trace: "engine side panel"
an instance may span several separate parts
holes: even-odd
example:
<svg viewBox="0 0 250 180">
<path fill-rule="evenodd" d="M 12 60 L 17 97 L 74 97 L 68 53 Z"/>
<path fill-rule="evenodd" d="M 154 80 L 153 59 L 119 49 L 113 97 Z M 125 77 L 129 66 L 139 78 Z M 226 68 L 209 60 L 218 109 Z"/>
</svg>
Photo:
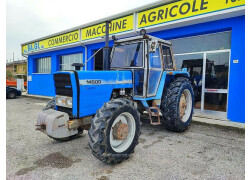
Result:
<svg viewBox="0 0 250 180">
<path fill-rule="evenodd" d="M 133 88 L 132 81 L 132 72 L 130 71 L 78 71 L 79 84 L 80 90 L 79 113 L 79 117 L 82 117 L 92 115 L 96 113 L 96 110 L 102 107 L 104 103 L 109 101 L 111 97 L 113 89 L 128 88 Z"/>
</svg>

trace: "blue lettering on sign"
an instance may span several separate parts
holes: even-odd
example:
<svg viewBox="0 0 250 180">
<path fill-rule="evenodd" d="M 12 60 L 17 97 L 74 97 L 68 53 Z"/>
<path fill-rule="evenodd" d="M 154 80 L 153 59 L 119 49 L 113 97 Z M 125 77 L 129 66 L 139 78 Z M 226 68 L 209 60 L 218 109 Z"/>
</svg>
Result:
<svg viewBox="0 0 250 180">
<path fill-rule="evenodd" d="M 39 50 L 40 49 L 39 46 L 39 42 L 35 42 L 37 43 L 34 43 L 34 48 L 35 50 Z"/>
<path fill-rule="evenodd" d="M 34 48 L 32 44 L 28 44 L 28 52 L 32 51 L 36 51 L 40 49 L 39 42 L 35 42 L 37 43 L 34 43 Z"/>
<path fill-rule="evenodd" d="M 28 44 L 28 51 L 32 51 L 33 49 L 32 44 Z"/>
</svg>

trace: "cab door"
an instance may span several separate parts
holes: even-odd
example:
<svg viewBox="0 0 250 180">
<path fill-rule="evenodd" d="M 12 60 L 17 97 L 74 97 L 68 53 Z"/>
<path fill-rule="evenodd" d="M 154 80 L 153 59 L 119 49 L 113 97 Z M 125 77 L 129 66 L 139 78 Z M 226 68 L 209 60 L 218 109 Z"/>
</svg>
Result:
<svg viewBox="0 0 250 180">
<path fill-rule="evenodd" d="M 148 55 L 148 74 L 147 93 L 147 97 L 152 97 L 156 96 L 156 95 L 161 78 L 163 71 L 163 66 L 161 53 L 161 51 L 162 53 L 160 44 L 156 44 L 156 47 L 155 52 L 149 52 Z"/>
</svg>

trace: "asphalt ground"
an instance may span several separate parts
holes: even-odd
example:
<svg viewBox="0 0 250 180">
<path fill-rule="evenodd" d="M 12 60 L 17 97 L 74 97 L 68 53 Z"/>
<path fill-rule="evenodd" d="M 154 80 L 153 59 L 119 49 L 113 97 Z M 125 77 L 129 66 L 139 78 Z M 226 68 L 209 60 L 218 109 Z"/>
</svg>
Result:
<svg viewBox="0 0 250 180">
<path fill-rule="evenodd" d="M 244 132 L 236 130 L 203 125 L 192 123 L 188 131 L 180 134 L 167 131 L 163 126 L 153 126 L 146 123 L 142 124 L 142 133 L 134 153 L 129 160 L 123 162 L 117 165 L 107 165 L 101 162 L 93 156 L 88 145 L 89 138 L 86 130 L 79 138 L 66 142 L 58 142 L 35 130 L 35 125 L 38 114 L 46 104 L 48 100 L 21 97 L 13 100 L 7 99 L 6 106 L 7 111 L 6 134 L 6 167 L 7 179 L 68 179 L 72 180 L 77 179 L 100 179 L 104 180 L 113 179 L 204 179 L 237 179 L 241 180 L 245 178 L 245 137 Z M 143 122 L 149 122 L 145 118 Z"/>
</svg>

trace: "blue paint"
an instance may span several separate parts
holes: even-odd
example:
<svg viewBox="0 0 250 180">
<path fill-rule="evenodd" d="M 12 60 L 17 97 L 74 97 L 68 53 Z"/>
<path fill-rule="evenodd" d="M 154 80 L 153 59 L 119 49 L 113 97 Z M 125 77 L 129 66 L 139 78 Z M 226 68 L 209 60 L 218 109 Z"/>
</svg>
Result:
<svg viewBox="0 0 250 180">
<path fill-rule="evenodd" d="M 234 24 L 232 30 L 231 49 L 232 49 L 231 53 L 230 68 L 229 85 L 228 110 L 228 119 L 229 119 L 233 121 L 240 122 L 244 123 L 245 121 L 245 16 L 238 18 L 236 22 Z M 238 64 L 233 64 L 233 60 L 239 60 Z"/>
<path fill-rule="evenodd" d="M 149 107 L 149 106 L 146 100 L 144 99 L 140 99 L 141 102 L 146 109 L 150 108 Z M 138 98 L 138 100 L 139 100 L 139 99 Z"/>
<path fill-rule="evenodd" d="M 175 79 L 177 75 L 180 76 L 185 77 L 189 77 L 189 73 L 188 72 L 178 71 L 164 71 L 161 78 L 160 83 L 157 90 L 156 96 L 152 97 L 143 98 L 137 97 L 132 98 L 135 100 L 145 101 L 154 100 L 156 100 L 154 99 L 160 100 L 162 96 L 165 85 L 166 86 L 173 80 Z M 170 75 L 169 72 L 172 72 Z"/>
<path fill-rule="evenodd" d="M 102 107 L 104 103 L 109 101 L 111 97 L 112 93 L 114 89 L 127 88 L 133 88 L 132 81 L 132 71 L 77 71 L 80 84 L 80 93 L 79 108 L 80 112 L 79 113 L 79 117 L 83 117 L 95 114 L 98 109 Z M 75 74 L 72 72 L 58 72 L 55 74 L 64 73 L 70 74 L 73 94 L 73 100 L 72 105 L 73 103 L 72 113 L 73 117 L 77 117 L 77 106 L 78 108 L 77 99 L 77 87 L 75 78 Z M 101 84 L 87 84 L 85 85 L 81 84 L 81 80 L 101 80 Z"/>
<path fill-rule="evenodd" d="M 85 56 L 85 51 L 84 47 L 80 46 L 78 47 L 77 47 L 66 49 L 49 52 L 33 55 L 28 56 L 28 76 L 32 76 L 32 81 L 28 81 L 28 93 L 31 94 L 49 96 L 54 96 L 55 94 L 53 78 L 53 73 L 57 71 L 59 71 L 59 60 L 60 56 L 70 54 L 79 53 L 83 53 L 83 60 Z M 36 74 L 36 59 L 38 58 L 42 58 L 44 57 L 51 57 L 51 73 L 49 74 Z"/>
</svg>

